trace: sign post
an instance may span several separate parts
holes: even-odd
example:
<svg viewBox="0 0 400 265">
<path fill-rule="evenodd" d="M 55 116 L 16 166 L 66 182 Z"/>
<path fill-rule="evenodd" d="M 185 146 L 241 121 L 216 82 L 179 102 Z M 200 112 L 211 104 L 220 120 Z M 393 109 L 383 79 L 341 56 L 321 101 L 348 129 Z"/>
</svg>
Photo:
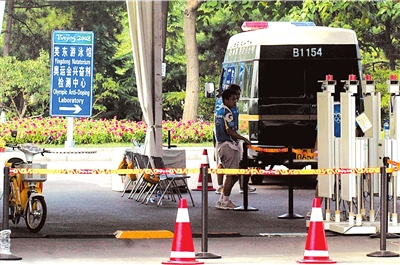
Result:
<svg viewBox="0 0 400 265">
<path fill-rule="evenodd" d="M 93 89 L 93 69 L 94 47 L 94 36 L 93 32 L 85 31 L 53 31 L 52 38 L 51 67 L 50 116 L 57 116 L 68 117 L 68 129 L 67 140 L 64 147 L 75 147 L 73 139 L 73 117 L 92 117 Z"/>
</svg>

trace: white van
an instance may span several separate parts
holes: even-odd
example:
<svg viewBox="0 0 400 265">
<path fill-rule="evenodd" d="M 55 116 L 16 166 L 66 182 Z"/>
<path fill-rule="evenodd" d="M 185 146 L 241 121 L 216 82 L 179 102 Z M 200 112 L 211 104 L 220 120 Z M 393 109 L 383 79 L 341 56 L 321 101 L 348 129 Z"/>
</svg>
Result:
<svg viewBox="0 0 400 265">
<path fill-rule="evenodd" d="M 239 133 L 248 136 L 252 143 L 256 146 L 268 148 L 289 147 L 298 150 L 310 151 L 314 147 L 317 135 L 317 92 L 321 91 L 321 82 L 327 75 L 331 75 L 337 81 L 336 90 L 334 96 L 337 102 L 340 98 L 339 93 L 344 91 L 342 80 L 347 80 L 350 75 L 355 75 L 358 81 L 362 75 L 361 62 L 357 38 L 354 31 L 347 29 L 316 26 L 312 23 L 297 22 L 245 22 L 242 27 L 246 31 L 235 35 L 230 38 L 222 66 L 222 72 L 218 89 L 220 93 L 231 83 L 239 84 L 242 90 L 241 97 L 239 101 Z M 287 153 L 277 153 L 256 152 L 249 149 L 248 166 L 264 168 L 270 165 L 287 165 L 289 159 Z M 357 109 L 362 112 L 362 90 L 360 85 L 356 101 Z M 292 153 L 292 160 L 312 158 Z M 223 102 L 217 99 L 216 108 Z M 290 168 L 297 168 L 292 163 Z M 257 181 L 252 178 L 253 183 Z"/>
</svg>

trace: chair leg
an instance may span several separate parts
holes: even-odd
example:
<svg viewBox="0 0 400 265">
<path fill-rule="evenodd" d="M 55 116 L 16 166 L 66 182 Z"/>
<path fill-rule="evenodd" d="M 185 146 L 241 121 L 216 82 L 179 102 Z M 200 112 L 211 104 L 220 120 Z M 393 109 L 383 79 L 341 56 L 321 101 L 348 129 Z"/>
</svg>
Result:
<svg viewBox="0 0 400 265">
<path fill-rule="evenodd" d="M 194 200 L 191 193 L 189 188 L 187 184 L 187 182 L 185 178 L 178 178 L 180 179 L 175 179 L 178 180 L 182 180 L 184 184 L 184 187 L 186 187 L 188 193 L 191 199 L 193 207 L 194 206 L 195 206 Z M 174 184 L 176 191 L 177 189 L 177 194 L 179 198 L 182 198 L 182 194 L 179 189 L 179 187 L 175 180 L 174 178 Z"/>
<path fill-rule="evenodd" d="M 172 192 L 171 194 L 170 186 L 172 182 L 168 180 L 166 185 L 163 189 L 161 197 L 157 203 L 157 206 L 160 206 L 161 204 L 161 202 L 165 196 L 166 194 L 167 196 L 167 194 L 171 196 L 171 200 L 174 201 L 176 201 L 174 196 Z"/>
<path fill-rule="evenodd" d="M 145 181 L 141 181 L 143 182 L 143 184 L 140 189 L 138 194 L 137 195 L 135 200 L 139 202 L 141 197 L 143 196 L 147 188 L 149 183 Z"/>
<path fill-rule="evenodd" d="M 175 190 L 175 192 L 179 200 L 182 198 L 182 195 L 179 189 L 179 187 L 177 183 L 176 184 L 176 179 L 173 179 L 172 182 L 173 187 Z M 172 192 L 174 192 L 173 189 Z"/>
<path fill-rule="evenodd" d="M 186 179 L 182 179 L 185 184 L 185 186 L 190 197 L 192 202 L 193 208 L 195 205 L 194 200 L 192 196 L 191 192 L 187 184 Z"/>
<path fill-rule="evenodd" d="M 139 187 L 144 183 L 141 182 L 143 182 L 142 180 L 142 176 L 137 179 L 135 184 L 131 191 L 131 192 L 128 197 L 128 199 L 133 199 L 134 195 L 138 191 Z"/>
<path fill-rule="evenodd" d="M 121 197 L 123 197 L 127 190 L 129 186 L 133 181 L 131 180 L 129 180 L 127 184 L 124 188 L 122 192 Z"/>
<path fill-rule="evenodd" d="M 146 193 L 142 201 L 142 205 L 143 203 L 147 205 L 151 197 L 154 193 L 154 192 L 158 186 L 158 182 L 157 184 L 152 184 L 148 191 Z"/>
</svg>

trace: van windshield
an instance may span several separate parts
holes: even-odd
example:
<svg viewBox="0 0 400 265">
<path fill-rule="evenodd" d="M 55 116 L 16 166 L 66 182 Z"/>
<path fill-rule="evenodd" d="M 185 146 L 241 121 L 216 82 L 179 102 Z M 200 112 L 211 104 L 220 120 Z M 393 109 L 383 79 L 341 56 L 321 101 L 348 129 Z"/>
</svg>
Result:
<svg viewBox="0 0 400 265">
<path fill-rule="evenodd" d="M 317 92 L 321 91 L 321 84 L 319 81 L 325 80 L 326 75 L 331 74 L 336 81 L 337 79 L 336 93 L 344 92 L 343 87 L 344 83 L 340 80 L 347 80 L 350 74 L 359 75 L 358 70 L 358 61 L 353 59 L 323 60 L 266 60 L 260 61 L 259 74 L 259 97 L 262 101 L 271 98 L 315 98 Z"/>
</svg>

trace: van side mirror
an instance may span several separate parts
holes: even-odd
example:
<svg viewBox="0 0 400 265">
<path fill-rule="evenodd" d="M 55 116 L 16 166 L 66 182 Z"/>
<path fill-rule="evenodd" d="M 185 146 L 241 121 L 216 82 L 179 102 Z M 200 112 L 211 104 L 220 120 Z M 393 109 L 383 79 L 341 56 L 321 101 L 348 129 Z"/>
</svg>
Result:
<svg viewBox="0 0 400 265">
<path fill-rule="evenodd" d="M 208 98 L 214 98 L 215 96 L 215 87 L 214 83 L 206 83 L 205 86 L 205 97 Z"/>
</svg>

